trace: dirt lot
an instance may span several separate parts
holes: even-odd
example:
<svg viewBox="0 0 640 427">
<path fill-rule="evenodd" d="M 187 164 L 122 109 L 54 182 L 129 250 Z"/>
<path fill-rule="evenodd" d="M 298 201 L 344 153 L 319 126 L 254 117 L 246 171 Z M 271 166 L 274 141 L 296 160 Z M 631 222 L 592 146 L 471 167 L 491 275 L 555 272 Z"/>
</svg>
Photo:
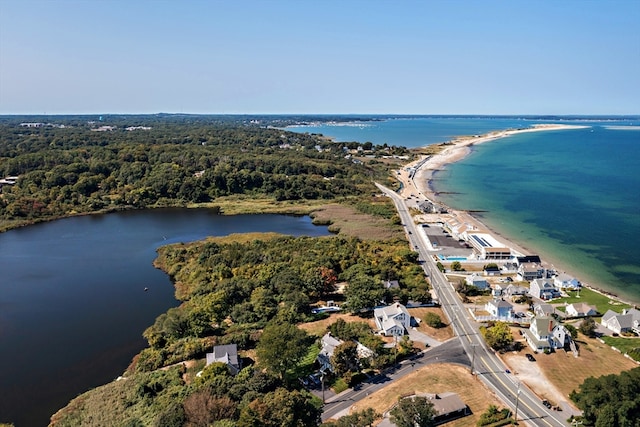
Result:
<svg viewBox="0 0 640 427">
<path fill-rule="evenodd" d="M 581 336 L 578 341 L 580 352 L 579 358 L 575 358 L 571 352 L 560 351 L 550 354 L 534 354 L 536 361 L 532 363 L 526 359 L 525 354 L 532 353 L 524 341 L 525 349 L 517 353 L 510 353 L 503 356 L 505 362 L 518 378 L 542 398 L 545 398 L 556 404 L 560 404 L 564 401 L 568 406 L 570 403 L 569 395 L 573 390 L 577 390 L 584 380 L 591 376 L 598 377 L 603 375 L 614 374 L 637 367 L 638 365 L 595 339 L 588 339 Z"/>
<path fill-rule="evenodd" d="M 482 413 L 486 411 L 489 405 L 494 404 L 500 408 L 504 407 L 483 384 L 470 374 L 468 369 L 460 366 L 448 364 L 433 364 L 425 367 L 406 377 L 401 381 L 396 382 L 372 394 L 351 407 L 352 412 L 365 409 L 370 407 L 381 413 L 391 408 L 396 403 L 399 396 L 416 393 L 440 393 L 449 391 L 457 393 L 472 411 L 472 415 L 441 425 L 449 427 L 466 427 L 475 425 Z"/>
<path fill-rule="evenodd" d="M 408 309 L 409 313 L 415 318 L 422 320 L 427 312 L 431 312 L 437 314 L 447 326 L 440 328 L 435 328 L 428 326 L 423 320 L 417 330 L 439 341 L 443 342 L 453 337 L 453 332 L 452 327 L 448 324 L 447 319 L 440 307 L 422 307 L 418 308 L 412 308 Z"/>
</svg>

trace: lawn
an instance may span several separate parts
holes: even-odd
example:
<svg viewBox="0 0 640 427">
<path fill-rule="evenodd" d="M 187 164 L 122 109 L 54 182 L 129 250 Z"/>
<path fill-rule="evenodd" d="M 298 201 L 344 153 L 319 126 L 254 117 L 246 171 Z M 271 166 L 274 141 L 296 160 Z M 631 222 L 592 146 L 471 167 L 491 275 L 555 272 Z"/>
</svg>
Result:
<svg viewBox="0 0 640 427">
<path fill-rule="evenodd" d="M 604 336 L 600 338 L 608 345 L 616 348 L 622 352 L 622 354 L 629 353 L 635 349 L 640 349 L 640 338 L 611 337 L 607 336 Z"/>
<path fill-rule="evenodd" d="M 610 374 L 618 374 L 623 371 L 635 368 L 638 365 L 621 354 L 612 350 L 609 346 L 595 339 L 586 338 L 581 334 L 578 341 L 580 355 L 575 359 L 571 353 L 566 353 L 561 350 L 549 355 L 539 355 L 537 363 L 546 376 L 559 390 L 564 396 L 568 396 L 573 390 L 577 390 L 587 377 L 597 377 Z"/>
<path fill-rule="evenodd" d="M 350 408 L 352 412 L 369 408 L 375 409 L 378 413 L 382 413 L 389 409 L 396 403 L 399 396 L 416 393 L 441 393 L 449 391 L 457 393 L 471 410 L 472 414 L 466 417 L 446 423 L 441 425 L 448 427 L 464 427 L 475 425 L 481 414 L 487 410 L 491 403 L 501 408 L 504 407 L 483 384 L 470 374 L 468 369 L 460 366 L 449 364 L 431 364 L 407 376 L 401 380 L 393 383 L 359 401 Z"/>
<path fill-rule="evenodd" d="M 570 304 L 575 303 L 580 303 L 580 302 L 595 306 L 600 314 L 604 314 L 609 309 L 620 313 L 623 309 L 632 307 L 630 305 L 616 301 L 611 297 L 592 290 L 587 288 L 582 288 L 579 292 L 579 297 L 578 292 L 568 291 L 569 297 L 555 299 L 551 301 L 554 305 L 566 303 Z"/>
</svg>

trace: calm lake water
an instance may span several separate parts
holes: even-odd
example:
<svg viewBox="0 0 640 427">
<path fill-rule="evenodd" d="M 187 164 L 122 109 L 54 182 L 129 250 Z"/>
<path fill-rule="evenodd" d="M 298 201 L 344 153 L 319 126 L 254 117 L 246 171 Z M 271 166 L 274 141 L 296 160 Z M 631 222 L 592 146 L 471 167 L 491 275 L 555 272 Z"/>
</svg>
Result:
<svg viewBox="0 0 640 427">
<path fill-rule="evenodd" d="M 173 285 L 165 274 L 151 266 L 158 247 L 170 243 L 194 241 L 206 237 L 248 232 L 275 232 L 292 235 L 322 236 L 330 234 L 326 227 L 313 226 L 310 218 L 279 215 L 254 215 L 220 216 L 203 209 L 163 209 L 71 218 L 9 231 L 0 236 L 0 422 L 14 422 L 17 427 L 47 425 L 51 415 L 80 393 L 115 379 L 124 371 L 135 354 L 147 345 L 141 334 L 159 315 L 179 303 L 175 300 Z"/>
</svg>

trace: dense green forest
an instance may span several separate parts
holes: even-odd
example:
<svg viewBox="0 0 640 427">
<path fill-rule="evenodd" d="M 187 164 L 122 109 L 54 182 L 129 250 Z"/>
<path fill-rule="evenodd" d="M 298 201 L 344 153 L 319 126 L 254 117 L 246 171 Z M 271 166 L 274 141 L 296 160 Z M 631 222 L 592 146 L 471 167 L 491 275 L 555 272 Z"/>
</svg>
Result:
<svg viewBox="0 0 640 427">
<path fill-rule="evenodd" d="M 270 123 L 284 123 L 282 118 L 252 119 L 247 117 L 203 116 L 108 116 L 101 121 L 86 117 L 0 117 L 0 178 L 18 176 L 15 185 L 1 185 L 0 206 L 0 224 L 4 229 L 23 223 L 78 214 L 122 209 L 167 206 L 183 206 L 196 203 L 215 204 L 216 200 L 233 194 L 267 198 L 277 201 L 333 200 L 375 191 L 371 180 L 388 178 L 387 167 L 374 159 L 366 162 L 354 161 L 355 155 L 368 153 L 371 157 L 406 154 L 405 148 L 353 143 L 335 143 L 316 135 L 296 134 L 272 127 Z"/>
<path fill-rule="evenodd" d="M 202 242 L 169 245 L 160 249 L 156 265 L 167 272 L 176 284 L 176 296 L 182 303 L 161 315 L 143 334 L 150 344 L 133 362 L 125 379 L 100 387 L 77 398 L 55 417 L 56 425 L 130 425 L 305 426 L 318 425 L 322 403 L 301 387 L 297 377 L 311 372 L 313 361 L 302 362 L 306 355 L 318 354 L 318 337 L 309 335 L 294 325 L 319 319 L 326 315 L 311 314 L 313 304 L 331 299 L 341 302 L 346 310 L 358 313 L 381 301 L 429 300 L 429 286 L 417 261 L 417 254 L 409 250 L 405 241 L 377 241 L 335 236 L 317 238 L 284 236 L 273 234 L 249 234 L 209 239 Z M 232 377 L 224 367 L 209 365 L 198 378 L 193 374 L 204 365 L 200 362 L 193 370 L 184 368 L 180 363 L 190 360 L 201 360 L 213 345 L 237 343 L 246 366 L 238 376 Z M 351 324 L 339 322 L 330 329 L 336 336 L 350 339 L 357 338 L 377 351 L 370 364 L 379 367 L 392 362 L 392 357 L 364 322 Z M 400 289 L 385 289 L 384 280 L 399 280 Z M 351 380 L 350 367 L 340 374 Z M 340 292 L 338 284 L 347 285 Z M 158 370 L 176 364 L 173 368 Z"/>
<path fill-rule="evenodd" d="M 631 370 L 622 372 L 618 375 L 608 375 L 597 378 L 591 377 L 585 380 L 578 391 L 572 392 L 570 396 L 577 406 L 584 411 L 584 426 L 607 427 L 611 426 L 628 427 L 640 427 L 640 367 Z"/>
</svg>

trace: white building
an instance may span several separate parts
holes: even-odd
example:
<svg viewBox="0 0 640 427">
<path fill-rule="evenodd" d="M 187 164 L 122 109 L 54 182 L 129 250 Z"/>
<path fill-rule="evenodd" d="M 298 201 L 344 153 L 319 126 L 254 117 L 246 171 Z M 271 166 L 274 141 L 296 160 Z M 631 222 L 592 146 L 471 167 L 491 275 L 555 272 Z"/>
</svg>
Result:
<svg viewBox="0 0 640 427">
<path fill-rule="evenodd" d="M 563 326 L 556 322 L 554 318 L 550 317 L 535 317 L 531 322 L 529 329 L 525 331 L 524 335 L 529 346 L 535 351 L 542 351 L 562 348 L 571 341 L 571 336 L 568 330 Z"/>
<path fill-rule="evenodd" d="M 589 305 L 585 303 L 574 303 L 566 306 L 565 310 L 567 315 L 571 317 L 581 317 L 592 316 L 597 315 L 597 311 L 596 307 Z"/>
<path fill-rule="evenodd" d="M 395 303 L 386 307 L 374 309 L 374 317 L 377 327 L 381 333 L 387 336 L 403 336 L 410 326 L 410 321 L 411 317 L 405 306 L 399 303 Z"/>
<path fill-rule="evenodd" d="M 554 277 L 553 281 L 556 287 L 560 289 L 576 290 L 581 288 L 581 283 L 575 278 L 567 274 L 563 273 Z"/>
<path fill-rule="evenodd" d="M 467 240 L 478 254 L 479 259 L 510 259 L 512 256 L 511 249 L 503 245 L 490 235 L 485 233 L 467 233 Z"/>
</svg>

